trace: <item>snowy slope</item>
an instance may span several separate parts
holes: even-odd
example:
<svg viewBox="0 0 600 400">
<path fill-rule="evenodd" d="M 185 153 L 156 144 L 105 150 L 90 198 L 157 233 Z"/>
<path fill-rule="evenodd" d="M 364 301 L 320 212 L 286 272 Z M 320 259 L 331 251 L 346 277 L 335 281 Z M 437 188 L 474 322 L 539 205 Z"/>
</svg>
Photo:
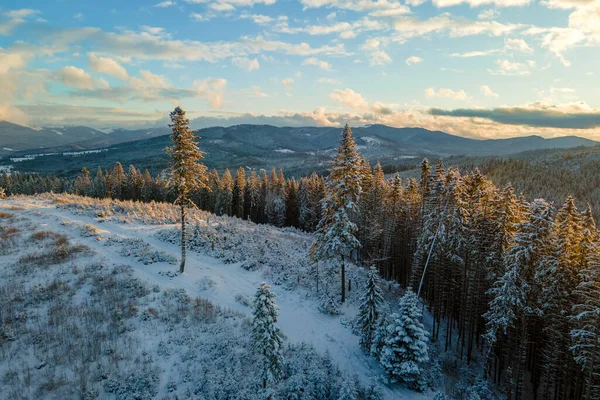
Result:
<svg viewBox="0 0 600 400">
<path fill-rule="evenodd" d="M 279 279 L 266 266 L 252 272 L 241 268 L 242 262 L 227 263 L 222 259 L 207 255 L 211 249 L 201 252 L 189 252 L 184 275 L 171 274 L 177 270 L 176 261 L 180 250 L 176 244 L 164 241 L 161 232 L 169 231 L 176 232 L 177 224 L 153 224 L 143 215 L 131 218 L 107 218 L 106 213 L 95 210 L 65 207 L 64 203 L 73 200 L 73 196 L 57 202 L 52 196 L 20 197 L 0 202 L 0 211 L 5 211 L 25 217 L 35 226 L 73 238 L 76 242 L 86 246 L 100 258 L 114 265 L 127 265 L 132 267 L 133 275 L 152 287 L 158 286 L 162 289 L 183 289 L 192 297 L 198 296 L 222 307 L 250 316 L 251 310 L 247 304 L 261 282 L 265 281 L 273 286 L 280 311 L 279 325 L 285 336 L 285 343 L 309 343 L 321 354 L 329 353 L 333 361 L 343 371 L 351 375 L 357 375 L 362 386 L 367 387 L 377 381 L 386 399 L 422 399 L 428 396 L 415 393 L 398 386 L 385 385 L 383 371 L 375 360 L 365 355 L 359 347 L 358 337 L 352 333 L 348 323 L 357 313 L 354 303 L 345 307 L 343 316 L 328 316 L 320 313 L 313 291 L 302 286 L 278 285 Z M 240 220 L 239 229 L 251 235 L 265 232 L 280 241 L 294 241 L 302 247 L 311 240 L 310 236 L 269 227 L 257 227 Z M 196 221 L 207 225 L 223 223 L 223 219 L 202 220 L 209 214 L 202 214 L 196 217 Z M 228 224 L 236 223 L 234 219 L 227 219 Z"/>
</svg>

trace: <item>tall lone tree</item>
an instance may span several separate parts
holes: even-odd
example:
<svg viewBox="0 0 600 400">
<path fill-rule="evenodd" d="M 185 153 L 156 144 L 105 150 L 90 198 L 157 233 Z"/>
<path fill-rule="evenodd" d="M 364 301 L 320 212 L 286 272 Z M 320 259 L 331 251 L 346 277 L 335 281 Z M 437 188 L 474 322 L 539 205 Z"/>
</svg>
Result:
<svg viewBox="0 0 600 400">
<path fill-rule="evenodd" d="M 171 159 L 169 165 L 169 184 L 175 188 L 177 195 L 175 202 L 180 207 L 181 213 L 181 245 L 182 257 L 180 267 L 180 273 L 184 272 L 186 257 L 186 231 L 185 227 L 186 219 L 186 211 L 188 207 L 195 206 L 190 197 L 191 193 L 196 190 L 202 189 L 211 190 L 207 183 L 207 167 L 199 162 L 204 157 L 204 153 L 199 150 L 198 143 L 198 138 L 194 131 L 189 128 L 189 120 L 185 116 L 185 112 L 181 107 L 177 107 L 170 113 L 171 123 L 169 126 L 172 130 L 171 139 L 173 143 L 173 147 L 168 147 L 164 150 L 169 154 Z"/>
<path fill-rule="evenodd" d="M 262 366 L 263 388 L 268 391 L 269 385 L 275 382 L 282 375 L 283 361 L 283 341 L 280 330 L 276 325 L 279 311 L 279 309 L 275 302 L 275 293 L 271 292 L 269 284 L 262 283 L 255 295 L 253 306 L 253 342 L 256 352 L 262 356 Z"/>
<path fill-rule="evenodd" d="M 341 261 L 341 302 L 345 303 L 345 256 L 353 250 L 362 246 L 355 236 L 357 226 L 351 220 L 350 214 L 355 211 L 358 198 L 361 192 L 361 159 L 356 147 L 350 127 L 346 124 L 337 150 L 337 154 L 332 162 L 329 175 L 326 184 L 326 194 L 321 203 L 322 207 L 322 218 L 318 225 L 314 243 L 311 248 L 311 253 L 314 259 L 319 260 L 340 257 Z"/>
</svg>

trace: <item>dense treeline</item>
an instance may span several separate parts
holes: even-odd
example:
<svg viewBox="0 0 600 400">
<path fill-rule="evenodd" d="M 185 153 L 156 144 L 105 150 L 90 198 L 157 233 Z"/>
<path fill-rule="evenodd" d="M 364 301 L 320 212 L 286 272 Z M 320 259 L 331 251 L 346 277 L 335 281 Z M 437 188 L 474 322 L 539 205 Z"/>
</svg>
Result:
<svg viewBox="0 0 600 400">
<path fill-rule="evenodd" d="M 548 399 L 592 399 L 600 397 L 600 239 L 590 207 L 580 211 L 571 196 L 557 209 L 542 199 L 530 201 L 516 194 L 512 187 L 498 188 L 478 170 L 464 174 L 453 168 L 445 168 L 441 161 L 433 168 L 424 159 L 420 178 L 402 181 L 397 174 L 387 180 L 380 165 L 373 167 L 360 158 L 360 193 L 349 217 L 357 227 L 356 236 L 361 245 L 353 250 L 352 259 L 364 265 L 375 265 L 383 277 L 396 280 L 405 287 L 412 287 L 425 301 L 433 318 L 431 338 L 469 363 L 476 361 L 482 368 L 481 375 L 495 383 L 511 399 L 535 398 Z M 227 169 L 221 176 L 215 170 L 208 174 L 207 187 L 191 194 L 194 204 L 202 209 L 278 226 L 292 226 L 314 232 L 323 216 L 322 201 L 326 196 L 325 178 L 315 174 L 298 179 L 286 179 L 281 171 L 257 172 L 239 168 L 233 176 Z M 92 197 L 171 202 L 176 198 L 163 175 L 154 177 L 131 166 L 127 172 L 118 162 L 111 171 L 98 170 L 93 177 L 85 168 L 76 180 L 66 180 L 38 175 L 2 174 L 0 184 L 7 194 L 30 194 L 48 191 L 76 193 Z"/>
</svg>

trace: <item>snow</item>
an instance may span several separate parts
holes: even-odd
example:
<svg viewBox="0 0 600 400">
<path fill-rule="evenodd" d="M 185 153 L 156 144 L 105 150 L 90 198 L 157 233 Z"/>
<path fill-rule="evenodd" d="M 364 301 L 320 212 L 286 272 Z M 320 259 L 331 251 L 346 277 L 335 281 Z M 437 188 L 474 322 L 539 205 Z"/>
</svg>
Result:
<svg viewBox="0 0 600 400">
<path fill-rule="evenodd" d="M 52 130 L 53 132 L 59 135 L 63 135 L 65 133 L 57 130 Z"/>
<path fill-rule="evenodd" d="M 361 384 L 366 388 L 377 380 L 385 399 L 424 399 L 428 396 L 410 391 L 398 385 L 386 386 L 382 384 L 385 373 L 376 360 L 366 355 L 359 346 L 359 337 L 352 333 L 347 321 L 353 319 L 357 311 L 357 304 L 345 304 L 342 316 L 327 316 L 318 311 L 318 302 L 310 291 L 303 288 L 290 289 L 272 281 L 274 276 L 263 268 L 252 272 L 241 268 L 242 262 L 227 263 L 221 259 L 193 251 L 188 252 L 185 274 L 174 275 L 177 267 L 161 261 L 148 263 L 131 252 L 123 251 L 122 246 L 131 247 L 131 243 L 139 243 L 141 248 L 150 247 L 159 254 L 179 257 L 180 248 L 175 244 L 160 240 L 158 233 L 165 230 L 177 230 L 177 224 L 150 225 L 134 220 L 119 224 L 118 219 L 99 218 L 97 212 L 79 212 L 75 209 L 61 208 L 48 196 L 29 197 L 23 196 L 0 201 L 0 209 L 29 219 L 32 225 L 67 236 L 75 236 L 77 242 L 86 246 L 101 258 L 116 266 L 131 265 L 133 275 L 151 287 L 158 286 L 162 289 L 184 290 L 192 298 L 198 296 L 222 307 L 250 316 L 252 311 L 242 299 L 251 299 L 262 282 L 270 284 L 277 296 L 276 301 L 280 309 L 278 324 L 284 336 L 284 344 L 308 342 L 321 354 L 329 353 L 334 363 L 343 371 L 352 375 L 356 374 Z M 301 233 L 292 234 L 274 227 L 265 227 L 277 241 L 310 239 L 309 235 Z M 248 222 L 230 218 L 227 223 L 240 223 L 242 232 L 250 226 Z M 115 245 L 106 245 L 111 240 Z M 173 362 L 172 358 L 164 363 Z M 217 217 L 210 217 L 218 221 Z"/>
<path fill-rule="evenodd" d="M 380 140 L 376 138 L 367 136 L 364 136 L 360 138 L 365 142 L 366 142 L 367 146 L 370 147 L 380 146 L 382 144 L 381 140 Z"/>
<path fill-rule="evenodd" d="M 114 130 L 113 128 L 102 128 L 98 130 L 106 134 L 109 134 L 115 131 Z"/>
<path fill-rule="evenodd" d="M 291 154 L 295 153 L 295 151 L 288 149 L 278 149 L 274 150 L 275 152 L 287 154 Z"/>
<path fill-rule="evenodd" d="M 14 149 L 6 147 L 3 147 L 3 150 L 8 151 L 16 151 Z"/>
</svg>

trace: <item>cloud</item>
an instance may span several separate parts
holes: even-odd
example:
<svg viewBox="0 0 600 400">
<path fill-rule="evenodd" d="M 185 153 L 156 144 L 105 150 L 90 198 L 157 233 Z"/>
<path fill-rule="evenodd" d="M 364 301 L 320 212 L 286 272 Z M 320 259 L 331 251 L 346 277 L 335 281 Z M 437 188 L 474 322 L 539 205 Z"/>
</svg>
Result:
<svg viewBox="0 0 600 400">
<path fill-rule="evenodd" d="M 369 105 L 365 98 L 360 94 L 353 91 L 352 89 L 347 88 L 343 90 L 334 90 L 330 95 L 331 98 L 336 101 L 347 106 L 348 107 L 355 110 L 365 110 L 369 108 Z"/>
<path fill-rule="evenodd" d="M 449 7 L 458 5 L 463 4 L 467 4 L 472 7 L 479 7 L 479 6 L 491 4 L 497 7 L 521 7 L 530 4 L 533 0 L 433 0 L 433 4 L 437 7 Z"/>
<path fill-rule="evenodd" d="M 377 65 L 383 65 L 392 62 L 391 57 L 383 50 L 381 48 L 384 44 L 381 39 L 375 38 L 371 38 L 365 41 L 365 42 L 360 48 L 368 54 L 369 60 L 370 65 L 374 66 Z"/>
<path fill-rule="evenodd" d="M 539 3 L 549 8 L 554 9 L 573 9 L 588 5 L 594 2 L 596 0 L 543 0 Z"/>
<path fill-rule="evenodd" d="M 257 97 L 261 98 L 265 97 L 269 97 L 268 94 L 264 93 L 260 87 L 261 86 L 254 85 L 252 87 L 251 85 L 251 90 L 249 94 L 248 95 L 252 97 Z"/>
<path fill-rule="evenodd" d="M 89 53 L 89 60 L 90 68 L 95 72 L 107 74 L 122 80 L 128 79 L 128 74 L 124 67 L 119 64 L 118 62 L 111 58 L 107 57 L 102 57 L 98 56 L 93 53 Z"/>
<path fill-rule="evenodd" d="M 455 100 L 467 100 L 470 98 L 467 93 L 463 90 L 455 91 L 451 89 L 447 88 L 441 88 L 437 91 L 433 88 L 429 88 L 424 91 L 425 97 L 440 97 L 451 98 Z"/>
<path fill-rule="evenodd" d="M 114 56 L 126 54 L 131 57 L 143 60 L 158 60 L 171 62 L 182 61 L 196 61 L 200 60 L 214 62 L 227 58 L 240 57 L 274 52 L 291 55 L 304 56 L 329 55 L 348 55 L 343 44 L 329 45 L 324 45 L 320 47 L 312 47 L 306 43 L 289 43 L 282 41 L 266 39 L 260 35 L 253 37 L 244 36 L 236 41 L 228 42 L 203 42 L 192 40 L 173 40 L 167 37 L 146 32 L 125 31 L 120 33 L 106 32 L 98 28 L 91 27 L 79 28 L 60 28 L 48 26 L 37 27 L 43 36 L 44 41 L 58 47 L 65 47 L 72 44 L 84 43 L 89 47 L 90 51 Z"/>
<path fill-rule="evenodd" d="M 25 8 L 23 9 L 10 10 L 3 13 L 1 14 L 9 18 L 16 19 L 22 19 L 40 14 L 39 10 Z"/>
<path fill-rule="evenodd" d="M 521 76 L 530 75 L 532 70 L 536 65 L 535 61 L 529 60 L 524 63 L 514 62 L 509 60 L 503 59 L 497 59 L 496 63 L 498 67 L 496 70 L 488 69 L 488 72 L 493 75 L 517 76 Z"/>
<path fill-rule="evenodd" d="M 81 21 L 83 21 L 84 17 L 83 13 L 80 12 L 73 15 L 74 20 L 75 19 Z"/>
<path fill-rule="evenodd" d="M 364 32 L 385 30 L 390 28 L 390 23 L 377 19 L 373 19 L 365 17 L 351 23 L 346 21 L 323 25 L 308 25 L 296 27 L 290 27 L 286 20 L 280 20 L 273 28 L 276 32 L 290 34 L 304 33 L 315 36 L 316 35 L 323 35 L 338 34 L 341 39 L 350 39 L 355 37 Z"/>
<path fill-rule="evenodd" d="M 0 21 L 0 36 L 7 36 L 12 33 L 12 32 L 16 27 L 25 22 L 25 20 L 19 18 L 16 18 L 5 21 Z"/>
<path fill-rule="evenodd" d="M 405 60 L 406 64 L 410 66 L 415 64 L 423 62 L 423 59 L 420 57 L 416 56 L 412 56 L 408 58 Z"/>
<path fill-rule="evenodd" d="M 256 58 L 252 59 L 241 57 L 236 57 L 232 59 L 232 64 L 236 66 L 249 72 L 254 71 L 252 70 L 257 70 L 260 68 L 260 64 Z"/>
<path fill-rule="evenodd" d="M 502 107 L 490 109 L 463 109 L 445 110 L 434 108 L 429 111 L 430 115 L 475 118 L 485 118 L 502 124 L 515 125 L 522 125 L 534 127 L 541 127 L 571 129 L 590 129 L 600 127 L 600 109 L 596 109 L 590 108 L 586 103 L 576 103 L 564 105 L 550 105 L 542 103 L 533 103 L 523 107 Z"/>
<path fill-rule="evenodd" d="M 304 6 L 305 9 L 311 8 L 332 7 L 340 9 L 356 11 L 362 12 L 380 10 L 385 10 L 398 9 L 405 10 L 405 13 L 409 13 L 410 9 L 398 1 L 392 0 L 377 0 L 373 1 L 355 0 L 301 0 L 301 2 Z"/>
<path fill-rule="evenodd" d="M 176 4 L 176 2 L 172 1 L 163 1 L 152 6 L 152 7 L 157 8 L 165 8 L 169 7 L 177 5 Z"/>
<path fill-rule="evenodd" d="M 444 13 L 440 15 L 426 20 L 419 20 L 412 17 L 401 17 L 396 19 L 394 25 L 396 33 L 394 40 L 402 43 L 411 38 L 423 36 L 433 33 L 447 33 L 451 37 L 462 37 L 480 35 L 486 34 L 492 36 L 499 36 L 507 34 L 524 27 L 523 25 L 509 23 L 505 24 L 494 21 L 473 21 L 462 19 L 458 19 L 447 13 Z"/>
<path fill-rule="evenodd" d="M 227 84 L 227 80 L 219 78 L 209 78 L 199 82 L 194 81 L 193 84 L 194 88 L 197 90 L 198 96 L 208 98 L 209 104 L 212 108 L 219 108 L 223 106 L 223 101 L 224 91 Z"/>
<path fill-rule="evenodd" d="M 204 22 L 209 20 L 211 19 L 198 13 L 191 13 L 189 16 L 192 21 L 199 22 Z"/>
<path fill-rule="evenodd" d="M 487 56 L 494 54 L 496 54 L 502 52 L 502 50 L 500 49 L 488 49 L 490 50 L 478 51 L 470 51 L 462 53 L 454 53 L 450 54 L 451 57 L 470 58 L 476 57 Z"/>
<path fill-rule="evenodd" d="M 510 50 L 517 51 L 522 53 L 531 54 L 533 53 L 533 49 L 529 46 L 525 40 L 521 39 L 518 39 L 509 38 L 505 39 L 505 48 L 506 50 Z"/>
<path fill-rule="evenodd" d="M 93 89 L 95 86 L 93 78 L 84 70 L 73 66 L 69 66 L 59 69 L 55 74 L 55 79 L 65 85 L 85 89 Z"/>
<path fill-rule="evenodd" d="M 342 82 L 336 79 L 322 77 L 317 80 L 318 83 L 329 84 L 341 84 Z"/>
<path fill-rule="evenodd" d="M 311 65 L 316 66 L 322 69 L 327 71 L 331 71 L 333 69 L 332 68 L 331 64 L 325 61 L 319 59 L 315 57 L 311 57 L 306 59 L 302 62 L 302 65 Z"/>
<path fill-rule="evenodd" d="M 281 83 L 287 91 L 291 90 L 294 83 L 294 79 L 292 78 L 284 78 L 281 82 Z"/>
<path fill-rule="evenodd" d="M 479 12 L 477 19 L 481 19 L 489 20 L 496 19 L 499 15 L 499 11 L 495 9 L 490 9 Z"/>
<path fill-rule="evenodd" d="M 480 88 L 481 93 L 485 96 L 488 97 L 498 97 L 499 95 L 492 90 L 488 85 L 482 85 Z"/>
</svg>

